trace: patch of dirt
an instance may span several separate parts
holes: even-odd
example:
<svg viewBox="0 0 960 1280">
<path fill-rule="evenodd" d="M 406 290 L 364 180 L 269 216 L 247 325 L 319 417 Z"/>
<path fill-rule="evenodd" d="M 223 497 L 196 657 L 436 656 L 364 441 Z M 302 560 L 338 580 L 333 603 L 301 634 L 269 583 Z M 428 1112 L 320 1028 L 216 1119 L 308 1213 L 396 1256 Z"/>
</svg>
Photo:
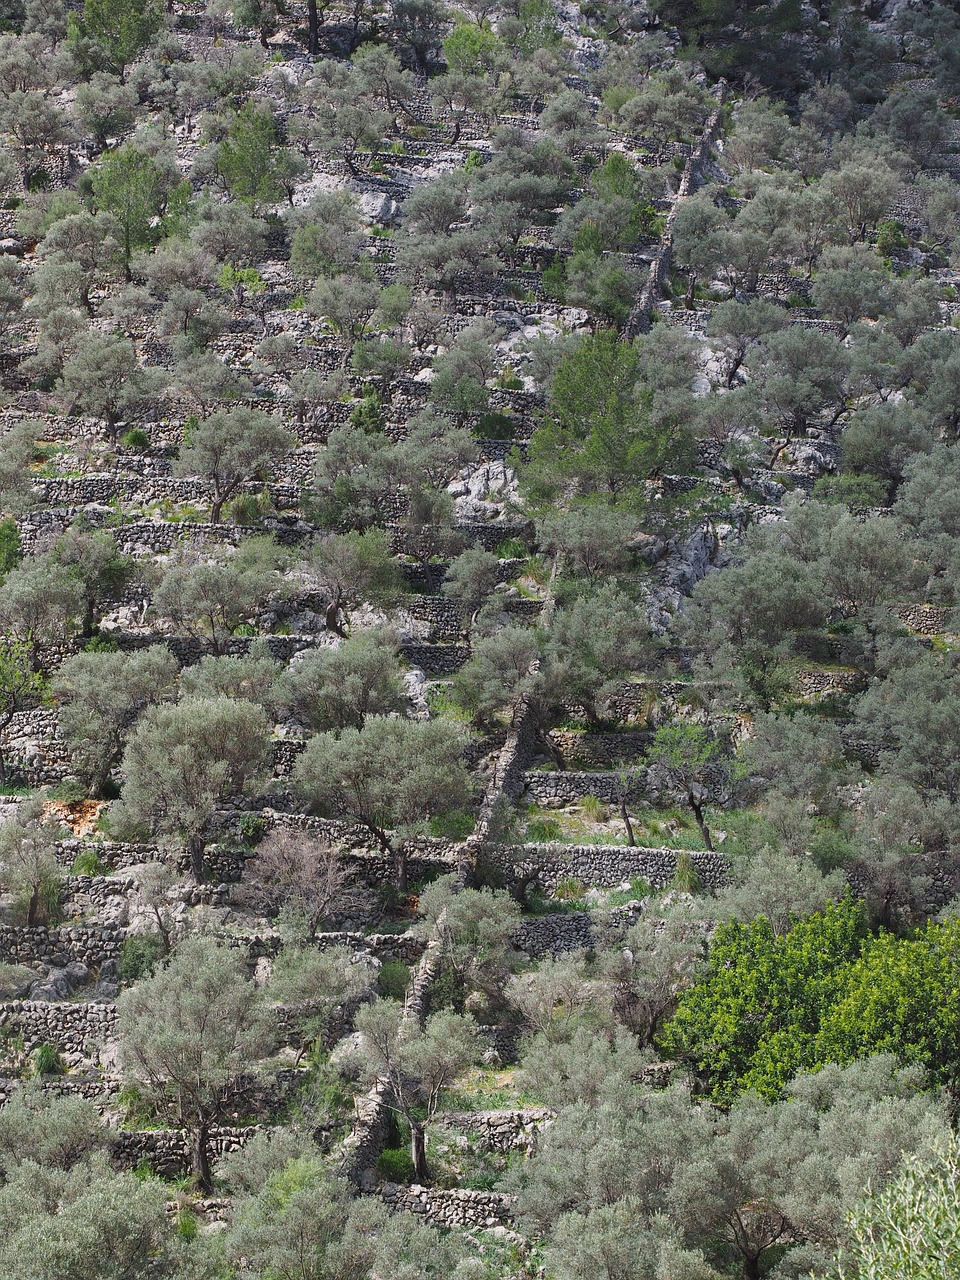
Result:
<svg viewBox="0 0 960 1280">
<path fill-rule="evenodd" d="M 48 801 L 43 804 L 43 815 L 54 817 L 66 826 L 75 837 L 83 838 L 95 832 L 99 817 L 108 802 L 85 799 L 77 802 Z"/>
</svg>

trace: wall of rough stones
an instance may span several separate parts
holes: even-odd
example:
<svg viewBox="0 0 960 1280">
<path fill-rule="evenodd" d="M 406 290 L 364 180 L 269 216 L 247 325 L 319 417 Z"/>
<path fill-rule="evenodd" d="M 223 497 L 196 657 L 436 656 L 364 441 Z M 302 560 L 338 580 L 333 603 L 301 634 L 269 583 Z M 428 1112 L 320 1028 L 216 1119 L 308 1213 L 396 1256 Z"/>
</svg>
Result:
<svg viewBox="0 0 960 1280">
<path fill-rule="evenodd" d="M 113 1158 L 121 1167 L 134 1168 L 146 1161 L 157 1175 L 168 1178 L 176 1178 L 186 1173 L 190 1167 L 190 1138 L 185 1132 L 167 1129 L 126 1131 L 115 1131 L 113 1138 Z M 212 1129 L 210 1137 L 210 1149 L 214 1160 L 241 1149 L 263 1128 L 258 1125 L 239 1127 L 221 1127 Z"/>
<path fill-rule="evenodd" d="M 416 1185 L 405 1186 L 389 1183 L 382 1188 L 382 1198 L 389 1207 L 397 1211 L 415 1214 L 431 1225 L 450 1229 L 489 1228 L 509 1224 L 517 1198 L 506 1194 L 457 1189 L 451 1190 L 437 1190 Z"/>
<path fill-rule="evenodd" d="M 526 793 L 530 800 L 544 807 L 558 807 L 577 802 L 589 795 L 613 806 L 619 805 L 624 783 L 618 773 L 601 771 L 549 771 L 529 770 L 525 776 Z M 636 805 L 650 798 L 651 791 L 647 782 L 645 770 L 639 770 L 630 777 L 626 786 L 626 797 L 628 804 Z"/>
<path fill-rule="evenodd" d="M 548 892 L 552 892 L 560 880 L 577 879 L 588 887 L 613 887 L 632 878 L 644 879 L 655 887 L 666 887 L 676 874 L 677 850 L 664 848 L 630 847 L 623 845 L 569 845 L 545 843 L 493 848 L 487 854 L 508 880 L 514 878 L 519 870 L 532 871 L 535 883 Z M 728 863 L 721 853 L 691 852 L 690 857 L 704 887 L 714 892 L 722 886 L 728 875 Z"/>
<path fill-rule="evenodd" d="M 536 1107 L 510 1110 L 497 1110 L 470 1112 L 447 1112 L 437 1119 L 444 1128 L 473 1135 L 480 1150 L 502 1154 L 514 1151 L 528 1153 L 536 1149 L 540 1134 L 555 1120 L 555 1111 L 545 1107 Z"/>
<path fill-rule="evenodd" d="M 98 968 L 106 961 L 119 959 L 125 935 L 123 930 L 100 926 L 18 927 L 3 925 L 0 929 L 0 960 L 7 963 L 20 964 L 42 963 L 59 966 L 77 961 L 91 968 Z"/>
<path fill-rule="evenodd" d="M 568 768 L 590 770 L 609 770 L 614 766 L 636 761 L 641 755 L 653 736 L 650 732 L 639 730 L 615 732 L 584 732 L 566 729 L 555 729 L 550 731 L 550 736 L 562 755 Z"/>
<path fill-rule="evenodd" d="M 50 1044 L 57 1046 L 66 1063 L 71 1066 L 83 1063 L 95 1063 L 100 1050 L 115 1034 L 117 1022 L 116 1008 L 114 1004 L 95 1002 L 69 1002 L 18 1001 L 0 1003 L 0 1028 L 9 1034 L 23 1037 L 24 1047 L 28 1054 L 41 1045 Z"/>
</svg>

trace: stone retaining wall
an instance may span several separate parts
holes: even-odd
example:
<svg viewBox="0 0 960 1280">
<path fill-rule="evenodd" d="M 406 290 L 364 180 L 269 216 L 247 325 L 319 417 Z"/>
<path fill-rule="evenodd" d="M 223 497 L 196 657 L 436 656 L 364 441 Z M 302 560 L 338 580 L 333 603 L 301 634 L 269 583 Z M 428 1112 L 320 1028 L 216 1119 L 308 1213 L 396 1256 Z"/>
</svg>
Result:
<svg viewBox="0 0 960 1280">
<path fill-rule="evenodd" d="M 191 1163 L 190 1137 L 183 1131 L 164 1129 L 155 1130 L 117 1131 L 113 1139 L 113 1154 L 115 1161 L 123 1167 L 134 1168 L 146 1161 L 155 1173 L 166 1178 L 180 1177 L 189 1171 Z M 223 1127 L 212 1129 L 210 1137 L 210 1150 L 214 1161 L 241 1148 L 262 1130 L 262 1126 L 251 1125 L 242 1127 Z"/>
<path fill-rule="evenodd" d="M 44 963 L 61 967 L 72 962 L 78 962 L 95 969 L 107 961 L 119 959 L 125 937 L 124 930 L 102 927 L 69 926 L 57 927 L 36 926 L 28 927 L 0 926 L 0 961 L 17 964 Z"/>
<path fill-rule="evenodd" d="M 544 807 L 558 807 L 577 802 L 588 796 L 592 796 L 614 807 L 619 805 L 624 782 L 618 773 L 599 771 L 579 772 L 567 770 L 549 771 L 530 770 L 525 775 L 526 792 L 530 800 Z M 646 770 L 633 771 L 626 784 L 626 800 L 632 806 L 650 799 L 651 791 L 646 778 Z"/>
<path fill-rule="evenodd" d="M 537 1147 L 540 1133 L 555 1120 L 555 1112 L 548 1107 L 519 1109 L 445 1113 L 437 1119 L 442 1126 L 475 1135 L 479 1147 L 485 1151 L 503 1154 L 513 1151 L 531 1152 Z"/>
<path fill-rule="evenodd" d="M 665 848 L 631 847 L 623 845 L 568 845 L 549 843 L 489 849 L 488 857 L 508 879 L 516 878 L 519 872 L 533 872 L 533 883 L 550 893 L 560 880 L 577 879 L 588 887 L 613 887 L 634 877 L 645 880 L 655 887 L 667 887 L 675 875 L 678 851 Z M 721 853 L 692 852 L 690 857 L 704 887 L 715 891 L 725 883 L 729 865 Z"/>
<path fill-rule="evenodd" d="M 55 1045 L 70 1066 L 95 1062 L 102 1047 L 116 1034 L 117 1012 L 114 1004 L 87 1002 L 61 1002 L 17 1001 L 0 1003 L 0 1028 L 16 1036 L 22 1035 L 27 1054 L 43 1044 Z"/>
<path fill-rule="evenodd" d="M 452 1229 L 477 1228 L 490 1228 L 510 1223 L 516 1202 L 516 1197 L 500 1193 L 465 1190 L 437 1190 L 414 1185 L 405 1187 L 387 1182 L 381 1191 L 384 1202 L 395 1211 L 415 1214 L 431 1225 Z"/>
</svg>

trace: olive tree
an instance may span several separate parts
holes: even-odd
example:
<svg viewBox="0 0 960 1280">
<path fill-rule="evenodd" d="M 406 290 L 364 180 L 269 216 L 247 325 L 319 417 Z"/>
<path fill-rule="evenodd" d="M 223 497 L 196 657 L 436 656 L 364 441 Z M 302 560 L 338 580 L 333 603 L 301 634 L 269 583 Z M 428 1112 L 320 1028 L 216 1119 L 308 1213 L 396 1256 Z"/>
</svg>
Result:
<svg viewBox="0 0 960 1280">
<path fill-rule="evenodd" d="M 270 727 L 262 711 L 251 703 L 226 698 L 189 700 L 149 708 L 142 716 L 127 741 L 121 767 L 124 780 L 120 800 L 111 811 L 111 828 L 134 837 L 145 833 L 179 842 L 187 852 L 191 872 L 197 881 L 203 880 L 203 854 L 207 840 L 204 829 L 218 804 L 249 791 L 262 775 L 267 762 Z"/>
<path fill-rule="evenodd" d="M 292 448 L 296 440 L 273 417 L 260 411 L 240 407 L 216 412 L 205 418 L 188 433 L 173 472 L 180 476 L 197 476 L 209 488 L 211 504 L 210 519 L 213 524 L 219 523 L 224 504 L 250 481 L 267 476 L 280 458 Z"/>
<path fill-rule="evenodd" d="M 42 923 L 57 911 L 63 876 L 56 855 L 56 844 L 65 834 L 60 824 L 44 815 L 40 801 L 32 801 L 20 806 L 17 815 L 0 825 L 0 876 L 6 889 L 11 892 L 22 907 L 25 924 L 29 927 Z"/>
<path fill-rule="evenodd" d="M 277 548 L 269 539 L 249 538 L 234 551 L 206 557 L 200 552 L 184 552 L 169 563 L 151 598 L 151 607 L 157 615 L 170 621 L 185 634 L 209 641 L 216 655 L 222 654 L 236 628 L 242 623 L 255 619 L 258 610 L 269 596 L 282 588 L 282 582 L 276 570 Z"/>
<path fill-rule="evenodd" d="M 431 1014 L 422 1026 L 404 1017 L 403 1005 L 393 1000 L 380 1000 L 359 1010 L 356 1021 L 361 1040 L 360 1045 L 371 1075 L 387 1082 L 392 1106 L 409 1123 L 411 1134 L 411 1152 L 416 1180 L 423 1185 L 429 1180 L 426 1153 L 426 1127 L 437 1111 L 444 1091 L 475 1058 L 477 1053 L 475 1027 L 471 1018 L 448 1011 Z"/>
<path fill-rule="evenodd" d="M 415 721 L 370 714 L 361 727 L 317 734 L 311 739 L 295 765 L 291 781 L 295 792 L 315 811 L 361 825 L 394 863 L 398 889 L 407 890 L 406 837 L 429 830 L 430 821 L 462 810 L 471 795 L 471 779 L 463 758 L 464 738 L 456 726 L 442 721 Z"/>
<path fill-rule="evenodd" d="M 175 949 L 168 963 L 120 995 L 117 1006 L 121 1059 L 125 1074 L 164 1121 L 186 1130 L 190 1138 L 192 1171 L 200 1188 L 208 1194 L 212 1186 L 210 1162 L 210 1129 L 236 1103 L 238 1078 L 253 1067 L 270 1046 L 269 1031 L 258 989 L 247 975 L 240 952 L 197 934 L 185 939 Z"/>
<path fill-rule="evenodd" d="M 55 674 L 51 687 L 58 704 L 58 715 L 61 731 L 71 750 L 74 765 L 94 796 L 102 796 L 112 769 L 119 759 L 126 736 L 143 709 L 171 695 L 177 672 L 177 661 L 165 646 L 155 645 L 143 650 L 128 652 L 84 652 L 69 656 Z"/>
<path fill-rule="evenodd" d="M 287 682 L 289 708 L 313 731 L 336 730 L 348 727 L 360 728 L 369 714 L 383 715 L 402 710 L 405 704 L 397 655 L 396 641 L 391 636 L 377 632 L 362 632 L 349 637 L 336 647 L 310 650 L 299 657 L 291 667 Z"/>
</svg>

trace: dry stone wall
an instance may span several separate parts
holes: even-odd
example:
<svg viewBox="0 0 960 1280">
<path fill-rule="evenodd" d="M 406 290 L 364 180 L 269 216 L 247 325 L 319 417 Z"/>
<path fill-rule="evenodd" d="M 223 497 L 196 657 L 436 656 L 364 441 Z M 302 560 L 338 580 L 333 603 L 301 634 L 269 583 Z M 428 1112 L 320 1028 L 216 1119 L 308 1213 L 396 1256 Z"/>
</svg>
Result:
<svg viewBox="0 0 960 1280">
<path fill-rule="evenodd" d="M 630 847 L 623 845 L 571 845 L 546 843 L 489 849 L 488 856 L 509 880 L 521 873 L 532 873 L 534 884 L 551 893 L 560 881 L 568 879 L 578 880 L 586 887 L 612 887 L 635 878 L 645 880 L 654 887 L 666 887 L 677 873 L 677 850 L 665 848 Z M 728 862 L 721 853 L 691 852 L 689 856 L 704 888 L 715 892 L 725 883 L 728 873 Z"/>
<path fill-rule="evenodd" d="M 491 1228 L 508 1224 L 515 1209 L 516 1197 L 501 1193 L 457 1189 L 439 1190 L 416 1185 L 404 1186 L 388 1183 L 381 1190 L 383 1201 L 392 1209 L 416 1215 L 431 1225 L 448 1229 Z"/>
</svg>

